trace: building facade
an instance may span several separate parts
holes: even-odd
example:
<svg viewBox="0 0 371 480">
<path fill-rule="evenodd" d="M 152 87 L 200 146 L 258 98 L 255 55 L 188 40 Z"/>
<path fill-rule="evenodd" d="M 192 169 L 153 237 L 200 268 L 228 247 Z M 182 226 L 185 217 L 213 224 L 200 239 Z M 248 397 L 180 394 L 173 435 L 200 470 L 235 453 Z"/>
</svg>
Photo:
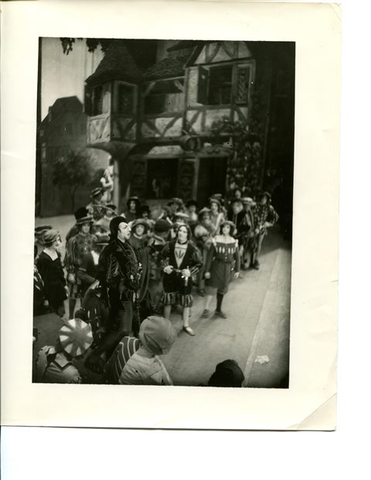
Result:
<svg viewBox="0 0 371 480">
<path fill-rule="evenodd" d="M 254 190 L 265 186 L 274 171 L 286 177 L 292 176 L 294 148 L 294 89 L 295 49 L 292 43 L 225 41 L 157 41 L 157 61 L 144 71 L 138 67 L 123 41 L 112 43 L 97 69 L 86 81 L 85 110 L 88 115 L 87 142 L 89 146 L 109 152 L 115 161 L 116 187 L 116 203 L 123 204 L 128 195 L 136 195 L 150 202 L 168 199 L 175 195 L 187 199 L 194 198 L 204 205 L 212 193 L 226 194 L 230 185 L 249 186 L 252 173 L 250 163 L 256 163 Z M 242 149 L 235 133 L 243 128 L 249 132 L 247 148 Z"/>
<path fill-rule="evenodd" d="M 71 150 L 78 149 L 84 151 L 87 146 L 87 116 L 83 111 L 83 105 L 77 96 L 58 98 L 50 108 L 47 115 L 42 122 L 38 130 L 38 143 L 39 169 L 37 176 L 38 185 L 36 202 L 37 206 L 37 214 L 44 217 L 66 214 L 71 214 L 73 209 L 71 203 L 70 195 L 67 187 L 53 185 L 53 164 L 55 159 L 64 155 Z M 109 157 L 104 151 L 91 150 L 91 157 L 93 164 L 93 169 L 106 168 Z M 75 206 L 79 207 L 88 204 L 91 185 L 81 186 L 76 192 Z"/>
</svg>

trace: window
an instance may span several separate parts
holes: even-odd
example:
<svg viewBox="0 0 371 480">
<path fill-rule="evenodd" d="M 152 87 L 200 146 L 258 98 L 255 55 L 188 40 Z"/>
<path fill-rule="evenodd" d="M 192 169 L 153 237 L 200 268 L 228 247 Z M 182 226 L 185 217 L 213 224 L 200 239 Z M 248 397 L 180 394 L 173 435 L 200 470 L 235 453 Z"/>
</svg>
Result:
<svg viewBox="0 0 371 480">
<path fill-rule="evenodd" d="M 92 107 L 92 114 L 93 116 L 102 114 L 103 112 L 103 87 L 101 84 L 100 86 L 96 86 L 93 90 Z"/>
<path fill-rule="evenodd" d="M 184 108 L 184 79 L 179 78 L 179 79 L 157 81 L 155 85 L 151 88 L 149 93 L 144 98 L 144 113 L 148 115 L 155 115 L 163 113 L 170 113 L 179 111 Z"/>
<path fill-rule="evenodd" d="M 207 68 L 199 66 L 198 85 L 198 93 L 197 98 L 199 103 L 206 105 L 231 105 L 233 98 L 235 103 L 240 104 L 247 104 L 250 96 L 249 90 L 252 83 L 252 64 L 243 64 L 241 65 L 233 65 L 211 66 Z"/>
<path fill-rule="evenodd" d="M 165 94 L 151 94 L 146 97 L 145 96 L 144 107 L 144 113 L 147 114 L 160 114 L 165 112 L 166 110 L 166 99 L 167 95 Z"/>
<path fill-rule="evenodd" d="M 132 114 L 134 106 L 134 88 L 131 86 L 123 84 L 119 84 L 117 92 L 117 113 L 126 114 Z"/>
<path fill-rule="evenodd" d="M 178 158 L 171 158 L 169 159 L 149 159 L 147 162 L 147 198 L 156 199 L 167 199 L 173 197 L 176 193 L 178 174 Z"/>
<path fill-rule="evenodd" d="M 209 73 L 209 81 L 208 104 L 211 105 L 231 104 L 232 82 L 232 68 L 234 68 L 230 65 L 228 66 L 214 67 L 210 68 Z"/>
</svg>

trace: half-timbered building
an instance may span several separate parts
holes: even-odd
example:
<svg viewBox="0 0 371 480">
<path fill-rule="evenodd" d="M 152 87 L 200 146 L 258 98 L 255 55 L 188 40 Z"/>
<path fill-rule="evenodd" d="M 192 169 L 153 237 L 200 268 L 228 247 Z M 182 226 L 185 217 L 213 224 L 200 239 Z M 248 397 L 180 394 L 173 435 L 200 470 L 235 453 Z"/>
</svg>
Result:
<svg viewBox="0 0 371 480">
<path fill-rule="evenodd" d="M 224 119 L 232 123 L 239 122 L 251 131 L 260 150 L 259 184 L 263 188 L 269 172 L 279 169 L 284 175 L 292 173 L 294 144 L 294 46 L 290 43 L 227 41 L 157 41 L 157 61 L 145 70 L 138 67 L 124 42 L 113 42 L 95 72 L 86 81 L 85 110 L 88 115 L 87 142 L 89 146 L 110 152 L 115 161 L 115 202 L 122 204 L 129 195 L 136 195 L 149 201 L 164 200 L 176 195 L 186 199 L 195 198 L 203 205 L 212 193 L 226 193 L 231 176 L 241 184 L 245 183 L 243 163 L 249 161 L 248 157 L 236 160 L 233 135 L 219 131 L 217 138 L 213 133 L 213 124 Z"/>
</svg>

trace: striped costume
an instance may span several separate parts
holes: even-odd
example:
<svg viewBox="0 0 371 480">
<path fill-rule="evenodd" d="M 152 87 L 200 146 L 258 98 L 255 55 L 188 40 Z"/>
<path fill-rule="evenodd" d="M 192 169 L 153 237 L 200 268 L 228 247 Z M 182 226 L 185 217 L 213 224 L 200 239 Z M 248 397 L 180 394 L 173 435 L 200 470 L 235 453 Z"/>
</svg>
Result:
<svg viewBox="0 0 371 480">
<path fill-rule="evenodd" d="M 105 379 L 106 383 L 113 384 L 118 384 L 122 372 L 127 362 L 132 355 L 139 349 L 141 345 L 140 340 L 134 337 L 124 336 L 116 348 L 105 366 Z"/>
<path fill-rule="evenodd" d="M 223 295 L 227 293 L 232 271 L 239 272 L 240 270 L 240 258 L 238 245 L 238 241 L 231 237 L 229 242 L 225 243 L 223 236 L 216 236 L 213 240 L 212 245 L 209 251 L 205 268 L 205 272 L 210 272 L 210 279 L 206 281 L 207 291 L 211 289 L 217 289 L 218 292 Z"/>
</svg>

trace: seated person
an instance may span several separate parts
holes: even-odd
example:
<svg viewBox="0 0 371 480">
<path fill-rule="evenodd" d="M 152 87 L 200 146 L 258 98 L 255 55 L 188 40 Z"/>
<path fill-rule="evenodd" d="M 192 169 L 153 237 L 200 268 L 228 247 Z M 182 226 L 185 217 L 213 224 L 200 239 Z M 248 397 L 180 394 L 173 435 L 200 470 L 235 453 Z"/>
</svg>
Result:
<svg viewBox="0 0 371 480">
<path fill-rule="evenodd" d="M 34 381 L 38 383 L 82 383 L 82 378 L 79 371 L 74 364 L 73 360 L 83 355 L 91 345 L 93 340 L 92 332 L 90 326 L 80 319 L 71 319 L 59 330 L 59 337 L 55 346 L 44 346 L 39 352 L 36 358 L 34 370 Z"/>
<path fill-rule="evenodd" d="M 176 331 L 170 321 L 162 317 L 156 316 L 151 316 L 144 320 L 140 326 L 139 337 L 142 345 L 128 360 L 120 376 L 119 381 L 120 384 L 138 385 L 174 385 L 163 363 L 159 357 L 161 355 L 167 354 L 170 350 L 177 336 Z"/>
<path fill-rule="evenodd" d="M 134 337 L 124 336 L 117 346 L 104 368 L 104 375 L 105 383 L 112 384 L 119 384 L 119 379 L 126 364 L 131 356 L 142 346 L 140 340 Z"/>
</svg>

